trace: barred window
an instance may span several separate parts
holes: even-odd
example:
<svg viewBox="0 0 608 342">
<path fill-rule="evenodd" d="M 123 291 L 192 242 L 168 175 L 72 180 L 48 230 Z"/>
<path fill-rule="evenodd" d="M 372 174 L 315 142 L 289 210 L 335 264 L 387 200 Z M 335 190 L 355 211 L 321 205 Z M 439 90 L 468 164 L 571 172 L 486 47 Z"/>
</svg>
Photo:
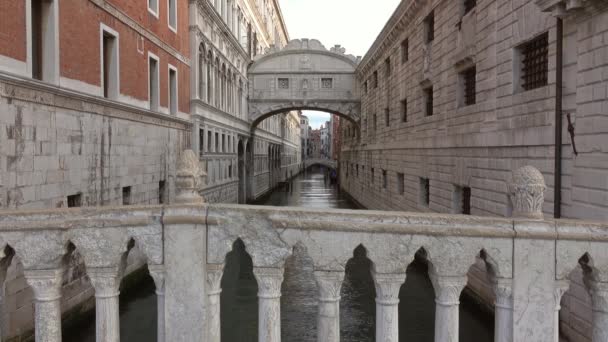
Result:
<svg viewBox="0 0 608 342">
<path fill-rule="evenodd" d="M 366 95 L 368 92 L 368 81 L 365 81 L 364 86 L 364 91 Z"/>
<path fill-rule="evenodd" d="M 425 113 L 426 116 L 432 116 L 433 114 L 433 86 L 426 88 L 425 87 L 424 91 Z"/>
<path fill-rule="evenodd" d="M 430 202 L 430 182 L 428 178 L 420 178 L 420 203 L 426 206 L 429 206 Z"/>
<path fill-rule="evenodd" d="M 377 88 L 378 86 L 378 72 L 376 71 L 374 71 L 373 76 L 373 85 L 372 83 L 373 88 Z"/>
<path fill-rule="evenodd" d="M 476 7 L 476 0 L 464 0 L 464 13 L 465 15 L 471 11 L 472 9 Z"/>
<path fill-rule="evenodd" d="M 407 122 L 407 115 L 408 110 L 407 105 L 407 99 L 403 99 L 401 102 L 401 118 L 402 122 Z"/>
<path fill-rule="evenodd" d="M 465 106 L 471 105 L 476 103 L 476 67 L 474 66 L 461 73 L 463 90 L 462 94 L 463 96 L 463 102 Z"/>
<path fill-rule="evenodd" d="M 463 188 L 462 189 L 462 214 L 469 215 L 471 214 L 471 188 L 469 187 L 465 187 Z"/>
<path fill-rule="evenodd" d="M 384 109 L 385 117 L 385 126 L 387 126 L 388 127 L 390 123 L 390 112 L 388 107 Z"/>
<path fill-rule="evenodd" d="M 377 130 L 377 114 L 374 114 L 373 117 L 373 127 L 374 131 Z"/>
<path fill-rule="evenodd" d="M 324 88 L 329 89 L 333 87 L 333 79 L 331 78 L 322 78 L 322 88 Z"/>
<path fill-rule="evenodd" d="M 68 208 L 79 207 L 83 206 L 82 205 L 82 194 L 78 193 L 80 194 L 71 195 L 67 196 L 67 200 Z"/>
<path fill-rule="evenodd" d="M 382 170 L 382 188 L 385 189 L 387 188 L 387 172 L 386 170 Z"/>
<path fill-rule="evenodd" d="M 430 12 L 428 16 L 426 17 L 424 21 L 426 29 L 426 42 L 429 43 L 433 41 L 434 39 L 434 22 L 435 24 L 434 17 L 434 12 Z"/>
<path fill-rule="evenodd" d="M 403 195 L 404 193 L 404 174 L 402 173 L 397 173 L 397 189 L 399 194 Z"/>
<path fill-rule="evenodd" d="M 409 57 L 409 41 L 410 40 L 406 39 L 402 41 L 401 46 L 401 62 L 404 63 L 408 61 Z"/>
<path fill-rule="evenodd" d="M 390 57 L 385 59 L 385 68 L 387 79 L 391 74 L 392 73 L 391 62 Z"/>
<path fill-rule="evenodd" d="M 540 36 L 522 45 L 519 49 L 521 56 L 521 74 L 522 88 L 525 90 L 529 90 L 541 87 L 547 85 L 548 79 L 548 33 L 545 33 Z"/>
<path fill-rule="evenodd" d="M 289 79 L 287 78 L 279 78 L 278 81 L 278 88 L 281 89 L 289 89 Z"/>
</svg>

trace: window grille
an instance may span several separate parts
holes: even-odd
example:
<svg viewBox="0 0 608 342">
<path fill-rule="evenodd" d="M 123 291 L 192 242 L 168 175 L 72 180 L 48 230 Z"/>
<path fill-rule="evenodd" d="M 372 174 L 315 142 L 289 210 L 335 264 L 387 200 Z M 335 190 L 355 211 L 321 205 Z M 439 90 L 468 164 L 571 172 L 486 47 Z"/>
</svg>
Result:
<svg viewBox="0 0 608 342">
<path fill-rule="evenodd" d="M 469 215 L 471 214 L 471 188 L 469 187 L 465 187 L 463 188 L 462 189 L 462 214 Z"/>
<path fill-rule="evenodd" d="M 281 89 L 289 89 L 289 79 L 287 78 L 279 78 L 278 81 L 278 88 Z"/>
<path fill-rule="evenodd" d="M 529 90 L 541 87 L 547 85 L 548 77 L 548 32 L 526 43 L 520 48 L 522 60 L 522 71 L 521 75 L 522 79 L 522 89 Z"/>
<path fill-rule="evenodd" d="M 407 122 L 407 110 L 408 112 L 407 103 L 407 99 L 403 99 L 401 102 L 402 116 L 401 115 L 402 122 Z"/>
<path fill-rule="evenodd" d="M 430 182 L 428 178 L 421 178 L 420 181 L 421 201 L 423 205 L 429 206 L 430 202 Z"/>
<path fill-rule="evenodd" d="M 332 88 L 333 86 L 333 80 L 330 78 L 322 78 L 322 88 L 327 88 L 325 89 Z"/>
<path fill-rule="evenodd" d="M 462 73 L 464 86 L 464 105 L 471 105 L 476 103 L 476 66 L 468 69 Z"/>
<path fill-rule="evenodd" d="M 373 76 L 373 88 L 377 88 L 378 86 L 378 72 L 376 71 L 374 71 Z"/>
<path fill-rule="evenodd" d="M 426 42 L 429 43 L 433 41 L 434 39 L 434 22 L 435 24 L 434 17 L 434 12 L 432 12 L 426 17 L 425 21 L 426 25 L 426 34 L 427 32 Z"/>
<path fill-rule="evenodd" d="M 433 87 L 429 87 L 424 90 L 425 94 L 425 98 L 426 116 L 432 116 L 433 114 Z"/>
<path fill-rule="evenodd" d="M 401 51 L 402 63 L 404 63 L 408 61 L 409 57 L 409 41 L 410 40 L 406 39 L 401 43 Z"/>
<path fill-rule="evenodd" d="M 471 11 L 472 9 L 476 7 L 476 0 L 464 0 L 464 13 L 465 15 Z"/>
<path fill-rule="evenodd" d="M 390 123 L 390 113 L 389 108 L 385 108 L 384 113 L 385 111 L 385 126 L 387 126 L 388 127 Z"/>
<path fill-rule="evenodd" d="M 67 198 L 67 200 L 68 208 L 79 207 L 83 206 L 82 205 L 82 194 L 76 194 L 74 195 L 69 195 Z"/>
</svg>

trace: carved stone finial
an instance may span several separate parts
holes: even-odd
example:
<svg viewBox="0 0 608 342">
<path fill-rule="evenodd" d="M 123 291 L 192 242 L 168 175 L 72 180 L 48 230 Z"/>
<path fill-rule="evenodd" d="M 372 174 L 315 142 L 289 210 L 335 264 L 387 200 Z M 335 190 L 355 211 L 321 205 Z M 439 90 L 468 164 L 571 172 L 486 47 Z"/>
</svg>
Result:
<svg viewBox="0 0 608 342">
<path fill-rule="evenodd" d="M 543 219 L 542 207 L 544 202 L 544 192 L 546 187 L 543 175 L 539 170 L 532 166 L 524 166 L 512 172 L 512 179 L 509 185 L 509 196 L 513 206 L 513 217 L 517 217 L 535 219 Z"/>
<path fill-rule="evenodd" d="M 204 203 L 204 199 L 198 192 L 202 185 L 203 177 L 206 177 L 206 173 L 201 168 L 199 159 L 192 150 L 185 150 L 179 160 L 177 167 L 176 185 L 177 191 L 175 202 L 181 204 L 200 204 Z"/>
</svg>

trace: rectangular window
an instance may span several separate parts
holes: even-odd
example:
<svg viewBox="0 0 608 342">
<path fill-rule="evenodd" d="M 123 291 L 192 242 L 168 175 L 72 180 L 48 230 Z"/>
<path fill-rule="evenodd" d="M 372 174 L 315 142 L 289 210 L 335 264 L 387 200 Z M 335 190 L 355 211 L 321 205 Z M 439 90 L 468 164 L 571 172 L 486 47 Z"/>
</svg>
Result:
<svg viewBox="0 0 608 342">
<path fill-rule="evenodd" d="M 159 103 L 159 66 L 158 57 L 149 54 L 149 106 L 151 111 L 158 111 Z"/>
<path fill-rule="evenodd" d="M 458 214 L 471 215 L 471 188 L 469 187 L 454 186 L 453 201 L 453 212 Z"/>
<path fill-rule="evenodd" d="M 122 188 L 122 204 L 125 205 L 129 205 L 132 203 L 131 194 L 131 186 L 127 186 Z"/>
<path fill-rule="evenodd" d="M 219 134 L 217 131 L 215 134 L 215 152 L 219 153 L 220 151 L 219 147 L 220 148 L 219 144 L 220 144 Z"/>
<path fill-rule="evenodd" d="M 211 131 L 208 131 L 207 134 L 207 152 L 211 152 L 212 144 L 212 135 Z"/>
<path fill-rule="evenodd" d="M 170 114 L 177 114 L 178 110 L 178 102 L 177 73 L 177 69 L 169 65 L 169 110 Z"/>
<path fill-rule="evenodd" d="M 221 146 L 222 152 L 226 152 L 226 143 L 225 134 L 222 134 L 221 137 Z"/>
<path fill-rule="evenodd" d="M 433 87 L 432 86 L 425 88 L 423 91 L 425 107 L 425 115 L 428 116 L 432 116 L 433 114 Z"/>
<path fill-rule="evenodd" d="M 434 40 L 435 32 L 434 34 L 435 22 L 434 17 L 434 13 L 433 11 L 429 13 L 429 14 L 425 19 L 424 21 L 426 34 L 426 43 L 430 43 Z"/>
<path fill-rule="evenodd" d="M 407 99 L 403 99 L 401 102 L 401 121 L 403 122 L 407 122 L 407 115 L 408 110 Z"/>
<path fill-rule="evenodd" d="M 385 189 L 387 188 L 387 172 L 386 170 L 382 170 L 382 188 Z"/>
<path fill-rule="evenodd" d="M 102 29 L 102 68 L 103 96 L 107 98 L 114 99 L 118 98 L 119 75 L 118 64 L 119 60 L 118 53 L 118 41 L 116 34 L 111 33 L 104 29 Z"/>
<path fill-rule="evenodd" d="M 148 11 L 158 18 L 158 1 L 160 0 L 148 0 Z"/>
<path fill-rule="evenodd" d="M 329 89 L 333 88 L 333 79 L 331 78 L 322 78 L 322 88 Z"/>
<path fill-rule="evenodd" d="M 464 15 L 468 14 L 472 9 L 476 7 L 476 0 L 464 0 Z"/>
<path fill-rule="evenodd" d="M 430 203 L 430 182 L 428 178 L 420 178 L 420 190 L 419 188 L 420 196 L 420 203 L 423 205 L 428 207 Z"/>
<path fill-rule="evenodd" d="M 364 91 L 366 95 L 368 92 L 368 82 L 367 80 L 364 84 Z"/>
<path fill-rule="evenodd" d="M 378 72 L 376 71 L 374 71 L 373 76 L 373 88 L 377 88 L 378 86 Z"/>
<path fill-rule="evenodd" d="M 371 168 L 371 181 L 372 185 L 374 183 L 375 173 L 375 169 L 373 168 Z"/>
<path fill-rule="evenodd" d="M 374 114 L 373 117 L 373 130 L 376 131 L 377 129 L 377 114 Z"/>
<path fill-rule="evenodd" d="M 391 75 L 392 71 L 391 64 L 390 56 L 389 58 L 386 58 L 384 64 L 385 62 L 385 70 L 387 78 Z"/>
<path fill-rule="evenodd" d="M 356 176 L 359 177 L 359 164 L 356 164 Z"/>
<path fill-rule="evenodd" d="M 80 194 L 69 195 L 67 198 L 67 202 L 68 208 L 81 207 L 82 205 L 82 194 L 78 193 Z"/>
<path fill-rule="evenodd" d="M 166 191 L 166 183 L 163 179 L 162 181 L 159 181 L 158 203 L 161 204 L 165 204 L 166 200 L 165 201 Z"/>
<path fill-rule="evenodd" d="M 281 89 L 289 89 L 289 79 L 287 78 L 279 78 L 278 81 L 278 88 Z"/>
<path fill-rule="evenodd" d="M 228 168 L 228 176 L 231 180 L 232 176 L 233 178 L 232 173 L 232 165 L 229 165 Z"/>
<path fill-rule="evenodd" d="M 538 37 L 524 44 L 518 48 L 520 54 L 521 64 L 521 87 L 525 90 L 529 90 L 541 87 L 547 85 L 548 79 L 548 33 L 544 33 Z"/>
<path fill-rule="evenodd" d="M 177 31 L 177 3 L 176 5 L 177 0 L 168 0 L 168 27 L 174 31 Z"/>
<path fill-rule="evenodd" d="M 410 40 L 406 39 L 402 41 L 401 46 L 401 58 L 402 64 L 408 61 L 409 59 L 409 41 Z"/>
<path fill-rule="evenodd" d="M 387 109 L 386 107 L 384 111 L 385 117 L 385 125 L 387 128 L 390 124 L 390 112 L 388 106 Z"/>
<path fill-rule="evenodd" d="M 465 187 L 463 188 L 462 197 L 462 213 L 466 215 L 470 215 L 471 213 L 471 188 L 469 187 Z"/>
<path fill-rule="evenodd" d="M 466 70 L 461 73 L 462 99 L 462 103 L 466 106 L 471 105 L 476 103 L 476 67 L 474 66 Z"/>
<path fill-rule="evenodd" d="M 397 190 L 400 195 L 403 195 L 404 193 L 404 174 L 402 173 L 397 173 Z"/>
<path fill-rule="evenodd" d="M 57 77 L 57 65 L 55 55 L 56 49 L 58 48 L 56 36 L 57 26 L 57 19 L 55 15 L 55 10 L 57 5 L 56 0 L 31 0 L 31 48 L 32 70 L 32 78 L 48 82 L 55 82 Z"/>
</svg>

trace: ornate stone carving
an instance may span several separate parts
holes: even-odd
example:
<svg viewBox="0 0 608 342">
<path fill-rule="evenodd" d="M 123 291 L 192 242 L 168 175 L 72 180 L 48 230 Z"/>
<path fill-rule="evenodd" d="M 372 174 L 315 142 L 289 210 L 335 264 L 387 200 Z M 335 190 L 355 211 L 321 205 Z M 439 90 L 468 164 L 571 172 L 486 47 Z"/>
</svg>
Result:
<svg viewBox="0 0 608 342">
<path fill-rule="evenodd" d="M 314 271 L 315 280 L 318 286 L 319 292 L 319 301 L 324 302 L 335 302 L 340 300 L 340 296 L 341 288 L 345 273 L 340 271 Z"/>
<path fill-rule="evenodd" d="M 109 267 L 107 268 L 91 268 L 87 269 L 87 273 L 95 290 L 95 298 L 105 298 L 118 297 L 121 278 L 119 274 L 120 273 L 118 267 Z"/>
<path fill-rule="evenodd" d="M 224 264 L 207 264 L 207 280 L 208 292 L 207 290 L 208 295 L 218 295 L 222 292 L 221 286 L 221 282 L 223 275 L 224 268 Z"/>
<path fill-rule="evenodd" d="M 502 278 L 496 278 L 493 283 L 495 295 L 495 305 L 500 308 L 511 309 L 513 308 L 512 285 L 513 281 L 512 279 Z"/>
<path fill-rule="evenodd" d="M 63 269 L 55 269 L 53 270 L 25 270 L 24 274 L 26 281 L 33 291 L 36 301 L 53 301 L 61 299 L 61 289 L 63 277 Z"/>
<path fill-rule="evenodd" d="M 148 270 L 150 274 L 154 281 L 156 289 L 156 294 L 159 295 L 164 295 L 165 289 L 165 272 L 164 265 L 148 265 Z"/>
<path fill-rule="evenodd" d="M 553 292 L 554 299 L 555 305 L 555 310 L 558 311 L 561 309 L 561 301 L 562 297 L 569 287 L 569 282 L 564 280 L 562 281 L 557 281 Z"/>
<path fill-rule="evenodd" d="M 254 267 L 253 272 L 258 284 L 258 297 L 268 299 L 280 298 L 281 294 L 281 285 L 283 280 L 284 268 L 274 268 Z"/>
<path fill-rule="evenodd" d="M 544 202 L 544 192 L 546 188 L 544 178 L 540 172 L 532 166 L 524 166 L 512 172 L 512 179 L 509 185 L 509 194 L 513 207 L 513 216 L 517 217 L 535 219 L 543 219 L 542 207 Z"/>
<path fill-rule="evenodd" d="M 375 284 L 376 292 L 376 303 L 383 305 L 395 305 L 399 303 L 399 292 L 401 285 L 405 282 L 406 274 L 396 273 L 398 274 L 391 274 L 379 273 L 373 272 L 373 276 Z"/>
<path fill-rule="evenodd" d="M 459 305 L 459 298 L 461 293 L 467 282 L 467 276 L 445 276 L 434 274 L 430 276 L 435 292 L 436 303 L 443 306 L 454 306 Z"/>
<path fill-rule="evenodd" d="M 185 150 L 179 160 L 177 167 L 176 186 L 178 193 L 175 199 L 175 203 L 186 204 L 200 204 L 204 203 L 204 200 L 197 191 L 203 186 L 203 177 L 206 177 L 206 173 L 202 170 L 198 156 L 191 150 Z"/>
</svg>

